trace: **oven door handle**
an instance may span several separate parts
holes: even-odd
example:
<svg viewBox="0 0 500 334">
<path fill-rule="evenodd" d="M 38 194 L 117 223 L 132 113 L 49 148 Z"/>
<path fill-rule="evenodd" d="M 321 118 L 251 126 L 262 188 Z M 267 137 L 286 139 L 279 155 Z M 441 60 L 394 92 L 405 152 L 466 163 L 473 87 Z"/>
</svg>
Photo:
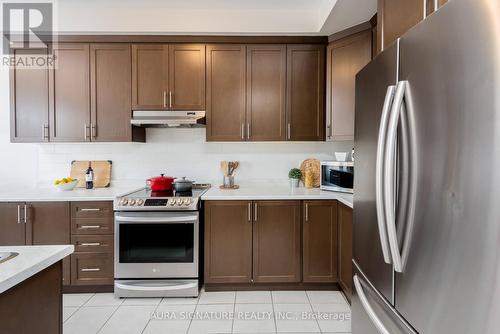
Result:
<svg viewBox="0 0 500 334">
<path fill-rule="evenodd" d="M 118 223 L 123 222 L 127 223 L 128 222 L 135 223 L 135 222 L 158 223 L 167 223 L 186 222 L 190 222 L 197 221 L 198 217 L 199 216 L 187 216 L 165 217 L 134 217 L 116 216 L 116 220 Z"/>
</svg>

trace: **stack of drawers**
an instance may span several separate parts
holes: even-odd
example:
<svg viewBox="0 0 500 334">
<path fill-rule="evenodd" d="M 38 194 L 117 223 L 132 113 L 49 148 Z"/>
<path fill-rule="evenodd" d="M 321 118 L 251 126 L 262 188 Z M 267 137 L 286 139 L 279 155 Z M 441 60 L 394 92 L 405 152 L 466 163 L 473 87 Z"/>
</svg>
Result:
<svg viewBox="0 0 500 334">
<path fill-rule="evenodd" d="M 112 202 L 71 202 L 71 241 L 75 247 L 75 253 L 71 255 L 71 285 L 113 285 L 114 273 L 113 267 L 114 265 L 114 215 Z"/>
</svg>

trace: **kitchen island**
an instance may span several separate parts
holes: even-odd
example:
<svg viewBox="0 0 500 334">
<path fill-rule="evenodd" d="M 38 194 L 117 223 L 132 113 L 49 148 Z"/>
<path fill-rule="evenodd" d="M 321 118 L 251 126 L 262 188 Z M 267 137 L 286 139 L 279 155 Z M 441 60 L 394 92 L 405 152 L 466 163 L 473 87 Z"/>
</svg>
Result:
<svg viewBox="0 0 500 334">
<path fill-rule="evenodd" d="M 52 245 L 50 246 L 0 246 L 0 254 L 4 255 L 0 263 L 0 333 L 30 334 L 35 333 L 62 333 L 62 259 L 74 252 L 74 245 Z"/>
</svg>

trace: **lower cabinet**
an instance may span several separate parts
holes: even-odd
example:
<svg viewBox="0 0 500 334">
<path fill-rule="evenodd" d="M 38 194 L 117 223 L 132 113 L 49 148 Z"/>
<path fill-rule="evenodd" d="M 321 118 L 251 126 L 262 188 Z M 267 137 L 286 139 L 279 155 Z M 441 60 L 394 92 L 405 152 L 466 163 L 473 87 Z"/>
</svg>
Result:
<svg viewBox="0 0 500 334">
<path fill-rule="evenodd" d="M 204 275 L 206 283 L 248 283 L 252 281 L 252 224 L 251 201 L 207 201 L 205 207 L 205 271 Z"/>
<path fill-rule="evenodd" d="M 102 253 L 82 253 L 78 252 L 71 255 L 71 285 L 109 285 L 113 284 L 113 258 L 112 254 Z"/>
<path fill-rule="evenodd" d="M 339 284 L 349 299 L 352 293 L 352 233 L 353 213 L 353 209 L 339 202 L 338 218 L 339 226 L 339 260 L 340 264 L 339 277 Z"/>
<path fill-rule="evenodd" d="M 330 283 L 337 282 L 338 266 L 338 242 L 337 201 L 303 201 L 303 218 L 304 222 L 303 227 L 303 281 L 313 283 Z"/>
<path fill-rule="evenodd" d="M 2 202 L 0 205 L 0 246 L 26 245 L 26 225 L 22 223 L 22 215 L 21 211 L 23 208 L 25 203 L 12 203 Z"/>
<path fill-rule="evenodd" d="M 301 282 L 301 231 L 300 208 L 300 201 L 256 201 L 252 203 L 254 208 L 253 217 L 253 282 L 277 283 Z"/>
</svg>

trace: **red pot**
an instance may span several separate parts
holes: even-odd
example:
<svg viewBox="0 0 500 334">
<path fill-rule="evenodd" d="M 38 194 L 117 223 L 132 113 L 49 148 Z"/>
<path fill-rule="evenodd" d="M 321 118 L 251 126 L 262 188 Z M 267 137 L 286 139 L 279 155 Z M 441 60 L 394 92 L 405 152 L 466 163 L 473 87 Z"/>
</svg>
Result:
<svg viewBox="0 0 500 334">
<path fill-rule="evenodd" d="M 164 174 L 161 174 L 161 176 L 153 177 L 147 180 L 148 184 L 152 191 L 168 191 L 172 190 L 172 185 L 175 178 L 173 177 L 168 176 L 164 176 Z"/>
</svg>

